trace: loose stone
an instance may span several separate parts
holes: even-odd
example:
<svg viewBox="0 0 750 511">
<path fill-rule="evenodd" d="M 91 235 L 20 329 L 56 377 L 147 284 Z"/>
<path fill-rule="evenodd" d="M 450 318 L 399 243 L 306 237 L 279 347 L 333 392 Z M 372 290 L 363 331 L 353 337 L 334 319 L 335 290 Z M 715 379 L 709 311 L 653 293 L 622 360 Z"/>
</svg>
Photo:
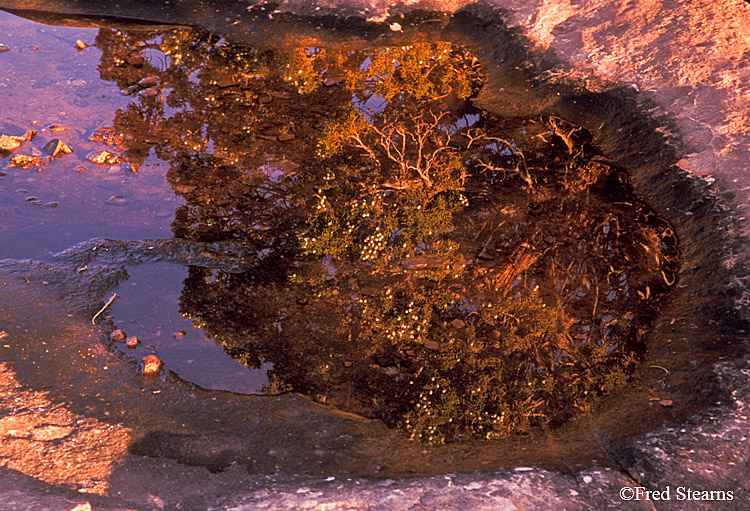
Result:
<svg viewBox="0 0 750 511">
<path fill-rule="evenodd" d="M 142 359 L 143 365 L 143 374 L 155 374 L 159 372 L 163 364 L 163 362 L 155 355 L 152 354 L 144 356 Z"/>
<path fill-rule="evenodd" d="M 120 162 L 120 159 L 116 155 L 109 151 L 105 150 L 99 151 L 93 151 L 86 156 L 87 160 L 98 165 L 108 164 L 112 165 Z"/>
<path fill-rule="evenodd" d="M 124 332 L 120 329 L 117 329 L 113 331 L 111 335 L 111 339 L 117 342 L 125 342 L 126 338 L 126 336 Z"/>
<path fill-rule="evenodd" d="M 33 139 L 37 133 L 35 130 L 28 130 L 23 136 L 5 135 L 0 135 L 0 156 L 4 157 L 7 156 L 18 148 L 24 142 Z"/>
<path fill-rule="evenodd" d="M 155 76 L 148 76 L 138 81 L 138 85 L 142 87 L 153 87 L 158 85 L 159 83 L 159 77 Z"/>
<path fill-rule="evenodd" d="M 79 38 L 76 42 L 76 47 L 79 52 L 80 52 L 84 49 L 88 48 L 88 45 L 81 40 Z"/>
<path fill-rule="evenodd" d="M 2 53 L 10 50 L 9 49 L 6 45 L 0 44 L 0 53 Z"/>
<path fill-rule="evenodd" d="M 113 196 L 109 198 L 106 202 L 107 204 L 114 205 L 122 205 L 126 203 L 127 202 L 125 198 L 123 196 L 119 195 L 113 195 Z"/>
<path fill-rule="evenodd" d="M 173 333 L 173 337 L 177 340 L 180 340 L 184 338 L 187 334 L 188 333 L 184 330 L 180 330 Z"/>
<path fill-rule="evenodd" d="M 59 139 L 53 139 L 45 145 L 42 149 L 44 151 L 48 154 L 54 157 L 58 156 L 72 153 L 72 149 L 66 144 Z"/>
<path fill-rule="evenodd" d="M 160 90 L 156 87 L 151 87 L 146 89 L 145 89 L 138 92 L 138 96 L 146 98 L 150 97 L 154 97 L 158 95 Z"/>
<path fill-rule="evenodd" d="M 135 336 L 132 336 L 127 339 L 126 344 L 128 347 L 134 349 L 140 343 L 139 339 Z"/>
<path fill-rule="evenodd" d="M 424 347 L 431 350 L 437 350 L 439 349 L 439 345 L 437 342 L 433 341 L 427 341 L 425 342 L 424 343 Z"/>
<path fill-rule="evenodd" d="M 462 329 L 467 326 L 466 325 L 466 324 L 463 320 L 459 319 L 455 319 L 451 322 L 451 326 L 456 329 Z"/>
</svg>

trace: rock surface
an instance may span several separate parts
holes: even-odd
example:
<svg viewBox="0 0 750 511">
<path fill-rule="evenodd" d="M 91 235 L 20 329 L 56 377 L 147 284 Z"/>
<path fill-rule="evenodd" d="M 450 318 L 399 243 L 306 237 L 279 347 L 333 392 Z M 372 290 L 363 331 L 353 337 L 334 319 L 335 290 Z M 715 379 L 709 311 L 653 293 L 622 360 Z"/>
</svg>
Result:
<svg viewBox="0 0 750 511">
<path fill-rule="evenodd" d="M 579 471 L 554 472 L 532 467 L 404 479 L 368 479 L 334 476 L 257 475 L 236 463 L 227 451 L 248 445 L 253 435 L 233 438 L 206 431 L 205 436 L 168 434 L 133 436 L 125 421 L 92 419 L 90 410 L 54 404 L 46 391 L 27 389 L 15 381 L 14 359 L 0 365 L 0 387 L 3 413 L 0 424 L 0 509 L 71 509 L 90 501 L 94 509 L 306 509 L 431 510 L 435 509 L 566 510 L 646 509 L 669 510 L 744 510 L 750 508 L 747 477 L 750 460 L 750 367 L 746 356 L 716 365 L 714 372 L 725 393 L 722 402 L 679 423 L 670 423 L 635 441 L 600 440 L 619 469 L 595 468 Z M 747 272 L 744 267 L 750 189 L 746 173 L 750 166 L 750 5 L 741 0 L 653 0 L 645 3 L 604 0 L 495 0 L 492 5 L 506 9 L 507 20 L 534 51 L 552 63 L 544 69 L 545 81 L 574 80 L 586 84 L 589 91 L 605 91 L 614 84 L 632 91 L 654 114 L 674 121 L 657 128 L 671 136 L 678 166 L 696 179 L 694 187 L 714 199 L 728 192 L 736 195 L 731 211 L 726 229 L 736 244 L 714 249 L 725 273 L 704 274 L 701 264 L 687 265 L 682 277 L 691 287 L 714 276 L 728 291 L 738 317 L 747 319 Z M 395 4 L 374 1 L 306 2 L 289 0 L 277 10 L 303 14 L 329 13 L 352 14 L 382 22 L 388 37 L 414 37 L 407 22 L 399 18 L 400 31 L 390 29 L 399 13 L 422 7 L 456 10 L 466 2 L 430 2 Z M 100 257 L 83 245 L 57 257 L 61 264 L 76 267 L 120 255 L 140 264 L 153 258 L 149 240 L 129 247 L 99 239 L 89 243 L 108 244 L 113 250 Z M 204 257 L 207 265 L 241 268 L 241 258 L 222 245 L 223 257 L 205 257 L 205 247 L 180 246 L 175 242 L 165 258 Z M 621 488 L 638 486 L 659 491 L 671 488 L 670 501 L 622 501 Z M 82 3 L 11 1 L 0 1 L 7 7 L 80 11 Z M 678 489 L 732 492 L 732 500 L 694 501 L 678 500 Z M 683 231 L 699 239 L 706 227 L 690 220 L 692 203 L 671 212 Z M 696 337 L 713 335 L 705 324 L 698 330 L 673 328 L 666 319 L 658 326 L 665 335 Z M 121 367 L 93 344 L 86 356 L 92 368 Z M 21 275 L 48 275 L 63 269 L 39 265 L 16 270 Z M 91 277 L 106 288 L 123 277 L 114 270 Z M 659 177 L 645 170 L 635 185 L 648 194 L 649 183 Z M 84 288 L 71 284 L 64 292 L 73 297 L 87 296 Z M 204 395 L 193 406 L 208 414 L 211 397 Z M 156 18 L 170 9 L 156 4 L 149 15 Z M 193 1 L 195 16 L 203 15 L 207 5 Z M 720 309 L 713 321 L 718 325 L 731 310 Z M 148 390 L 135 381 L 124 379 L 138 393 Z M 540 93 L 539 109 L 555 103 Z M 575 95 L 559 108 L 575 110 Z M 84 301 L 70 307 L 76 313 L 88 310 Z M 484 94 L 485 99 L 502 94 L 498 87 Z M 0 317 L 0 329 L 9 328 L 9 317 Z M 186 14 L 183 23 L 202 23 Z M 684 303 L 702 294 L 679 297 Z M 627 130 L 627 124 L 612 129 Z"/>
</svg>

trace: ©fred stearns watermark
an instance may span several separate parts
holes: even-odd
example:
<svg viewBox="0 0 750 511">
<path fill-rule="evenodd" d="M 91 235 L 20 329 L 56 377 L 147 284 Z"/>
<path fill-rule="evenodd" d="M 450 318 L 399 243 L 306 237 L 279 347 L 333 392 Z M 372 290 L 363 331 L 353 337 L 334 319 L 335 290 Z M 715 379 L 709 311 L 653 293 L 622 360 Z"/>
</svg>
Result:
<svg viewBox="0 0 750 511">
<path fill-rule="evenodd" d="M 631 486 L 621 487 L 619 494 L 621 499 L 625 501 L 637 500 L 642 501 L 728 501 L 734 500 L 734 494 L 733 490 L 710 490 L 696 489 L 682 486 L 674 487 L 668 485 L 662 489 L 650 489 L 640 486 L 629 487 Z"/>
</svg>

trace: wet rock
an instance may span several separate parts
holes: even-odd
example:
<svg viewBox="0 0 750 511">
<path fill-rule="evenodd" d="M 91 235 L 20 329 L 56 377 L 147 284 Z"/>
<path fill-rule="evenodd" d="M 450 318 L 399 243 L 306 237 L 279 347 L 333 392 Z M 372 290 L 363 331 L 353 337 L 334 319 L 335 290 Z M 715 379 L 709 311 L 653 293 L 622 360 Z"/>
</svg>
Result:
<svg viewBox="0 0 750 511">
<path fill-rule="evenodd" d="M 112 195 L 106 202 L 107 204 L 112 205 L 122 205 L 126 203 L 128 201 L 121 195 Z"/>
<path fill-rule="evenodd" d="M 103 165 L 107 164 L 112 165 L 119 163 L 121 163 L 121 159 L 118 156 L 111 152 L 106 150 L 99 151 L 93 151 L 86 156 L 87 160 L 98 165 Z"/>
<path fill-rule="evenodd" d="M 33 167 L 41 167 L 42 163 L 42 158 L 38 156 L 24 155 L 19 154 L 12 157 L 8 166 L 10 168 L 16 167 L 17 168 L 21 168 L 22 170 L 26 170 Z"/>
<path fill-rule="evenodd" d="M 142 87 L 146 88 L 158 86 L 160 82 L 160 81 L 159 77 L 155 76 L 147 76 L 139 81 L 137 84 Z"/>
<path fill-rule="evenodd" d="M 136 336 L 132 336 L 127 339 L 126 343 L 127 347 L 131 348 L 132 349 L 136 348 L 140 343 L 140 341 Z"/>
<path fill-rule="evenodd" d="M 117 329 L 112 332 L 111 336 L 111 339 L 117 342 L 125 342 L 126 338 L 126 334 L 120 329 Z"/>
<path fill-rule="evenodd" d="M 160 91 L 157 87 L 152 87 L 139 91 L 137 95 L 144 98 L 148 98 L 158 96 Z"/>
<path fill-rule="evenodd" d="M 6 135 L 4 134 L 0 135 L 0 157 L 6 157 L 21 146 L 23 142 L 29 141 L 35 137 L 37 133 L 35 130 L 29 130 L 23 136 Z"/>
<path fill-rule="evenodd" d="M 158 373 L 161 369 L 163 362 L 155 355 L 152 354 L 144 356 L 142 359 L 143 365 L 143 374 L 154 374 Z"/>
<path fill-rule="evenodd" d="M 67 131 L 67 126 L 65 125 L 57 124 L 54 124 L 47 126 L 46 130 L 57 133 L 59 132 L 63 132 Z"/>
<path fill-rule="evenodd" d="M 79 52 L 80 52 L 85 49 L 88 48 L 88 45 L 81 40 L 79 39 L 77 40 L 76 41 L 76 47 Z"/>
<path fill-rule="evenodd" d="M 9 49 L 6 45 L 0 44 L 0 53 L 2 53 L 10 50 Z"/>
<path fill-rule="evenodd" d="M 92 508 L 90 503 L 89 502 L 86 502 L 79 504 L 69 510 L 70 511 L 92 511 Z"/>
<path fill-rule="evenodd" d="M 59 139 L 53 139 L 45 145 L 42 150 L 53 157 L 69 154 L 73 152 L 71 148 L 66 144 Z"/>
</svg>

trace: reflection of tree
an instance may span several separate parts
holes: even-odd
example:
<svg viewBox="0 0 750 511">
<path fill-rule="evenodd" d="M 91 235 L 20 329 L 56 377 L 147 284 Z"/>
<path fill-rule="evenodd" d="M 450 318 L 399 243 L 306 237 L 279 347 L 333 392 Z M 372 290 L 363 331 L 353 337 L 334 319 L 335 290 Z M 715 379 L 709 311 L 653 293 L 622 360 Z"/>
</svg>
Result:
<svg viewBox="0 0 750 511">
<path fill-rule="evenodd" d="M 191 267 L 181 300 L 182 310 L 237 359 L 254 368 L 271 361 L 269 391 L 298 391 L 345 409 L 380 418 L 419 439 L 436 442 L 468 436 L 496 437 L 544 423 L 558 424 L 625 380 L 636 362 L 651 302 L 674 282 L 676 247 L 671 229 L 628 194 L 622 174 L 597 158 L 584 133 L 559 119 L 496 119 L 473 108 L 468 101 L 481 82 L 475 57 L 445 42 L 356 52 L 314 49 L 272 50 L 234 47 L 198 30 L 176 30 L 150 34 L 101 31 L 97 44 L 105 51 L 100 71 L 135 98 L 115 119 L 115 130 L 125 134 L 123 159 L 142 164 L 152 151 L 171 166 L 167 176 L 175 191 L 186 199 L 173 224 L 176 236 L 204 240 L 232 239 L 255 248 L 254 269 L 241 275 Z"/>
</svg>

